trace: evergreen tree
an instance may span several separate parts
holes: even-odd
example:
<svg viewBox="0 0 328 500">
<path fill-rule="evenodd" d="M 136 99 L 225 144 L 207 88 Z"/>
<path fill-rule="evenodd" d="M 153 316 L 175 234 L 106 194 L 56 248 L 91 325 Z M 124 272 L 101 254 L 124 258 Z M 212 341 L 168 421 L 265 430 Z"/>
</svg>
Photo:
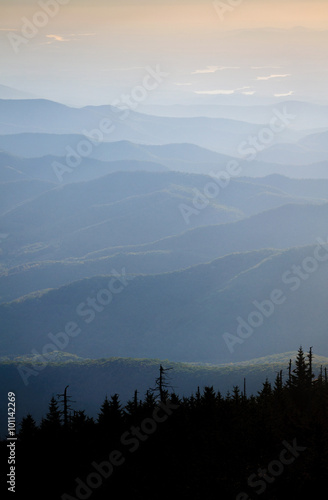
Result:
<svg viewBox="0 0 328 500">
<path fill-rule="evenodd" d="M 109 400 L 107 394 L 99 412 L 97 421 L 99 428 L 104 437 L 111 437 L 121 429 L 122 419 L 123 412 L 121 406 L 119 399 L 119 395 L 115 393 Z"/>
<path fill-rule="evenodd" d="M 105 398 L 105 399 L 101 406 L 100 410 L 100 414 L 99 412 L 97 422 L 100 426 L 106 427 L 104 426 L 107 426 L 110 418 L 110 405 L 109 400 L 107 394 Z"/>
<path fill-rule="evenodd" d="M 291 377 L 291 387 L 300 388 L 304 388 L 308 385 L 309 379 L 309 370 L 307 366 L 306 359 L 302 346 L 298 349 L 298 352 L 295 363 L 295 368 L 292 372 Z"/>
<path fill-rule="evenodd" d="M 199 386 L 198 385 L 195 398 L 196 404 L 196 406 L 200 406 L 201 402 L 201 395 Z"/>
<path fill-rule="evenodd" d="M 267 377 L 265 381 L 263 384 L 262 390 L 257 394 L 259 394 L 258 399 L 261 401 L 268 401 L 270 397 L 271 399 L 272 393 L 272 388 L 271 384 L 268 379 Z"/>
<path fill-rule="evenodd" d="M 20 424 L 20 430 L 18 435 L 19 439 L 27 441 L 33 441 L 36 435 L 38 428 L 34 419 L 31 414 L 27 414 L 27 416 L 23 418 Z"/>
<path fill-rule="evenodd" d="M 274 394 L 277 395 L 281 395 L 283 390 L 283 379 L 282 375 L 283 371 L 281 369 L 277 374 L 274 384 Z"/>
<path fill-rule="evenodd" d="M 291 386 L 292 382 L 292 361 L 290 358 L 288 368 L 288 383 L 287 381 L 288 386 Z"/>
<path fill-rule="evenodd" d="M 132 417 L 136 417 L 140 412 L 141 408 L 141 401 L 138 400 L 138 392 L 139 391 L 135 390 L 133 399 L 127 401 L 127 402 L 124 409 L 124 413 L 128 416 Z"/>
<path fill-rule="evenodd" d="M 147 390 L 146 393 L 144 401 L 141 404 L 142 410 L 143 408 L 143 413 L 147 414 L 148 413 L 153 410 L 156 406 L 156 399 L 152 390 Z"/>
<path fill-rule="evenodd" d="M 59 410 L 58 403 L 55 398 L 54 396 L 53 396 L 50 401 L 48 413 L 47 413 L 45 418 L 42 419 L 41 424 L 41 428 L 42 430 L 55 432 L 60 430 L 62 424 L 61 421 L 61 411 Z"/>
<path fill-rule="evenodd" d="M 111 396 L 111 398 L 109 402 L 109 415 L 111 423 L 111 425 L 119 427 L 118 426 L 121 424 L 122 418 L 123 413 L 121 404 L 119 398 L 119 396 L 116 392 L 115 394 Z"/>
<path fill-rule="evenodd" d="M 201 401 L 203 408 L 209 412 L 213 411 L 216 407 L 216 394 L 214 390 L 213 386 L 205 386 L 202 397 L 201 396 Z"/>
<path fill-rule="evenodd" d="M 242 398 L 239 386 L 234 386 L 233 388 L 232 399 L 237 406 L 241 401 Z"/>
<path fill-rule="evenodd" d="M 70 427 L 74 433 L 80 433 L 92 428 L 94 424 L 94 420 L 86 415 L 84 410 L 80 410 L 78 411 L 74 411 L 73 415 L 71 416 L 70 423 Z"/>
<path fill-rule="evenodd" d="M 307 380 L 310 385 L 311 385 L 313 380 L 315 376 L 313 372 L 313 355 L 312 351 L 313 347 L 310 347 L 309 352 L 307 355 L 308 362 L 307 375 Z"/>
<path fill-rule="evenodd" d="M 203 393 L 198 389 L 195 396 L 179 398 L 174 392 L 166 398 L 167 418 L 160 422 L 166 412 L 162 407 L 159 412 L 153 412 L 157 405 L 154 393 L 150 389 L 143 400 L 139 402 L 137 390 L 123 413 L 118 394 L 105 398 L 98 416 L 97 425 L 81 411 L 75 412 L 68 427 L 62 425 L 62 416 L 55 397 L 51 399 L 48 412 L 39 430 L 31 414 L 22 420 L 19 439 L 21 467 L 20 474 L 25 476 L 27 485 L 35 472 L 35 463 L 38 462 L 38 474 L 43 480 L 42 487 L 51 489 L 46 498 L 76 498 L 83 491 L 87 497 L 89 486 L 98 484 L 95 474 L 90 475 L 90 464 L 105 473 L 109 473 L 108 456 L 109 450 L 120 450 L 123 422 L 130 451 L 139 449 L 121 468 L 115 467 L 109 481 L 104 482 L 105 491 L 93 491 L 94 498 L 109 498 L 121 495 L 133 498 L 152 498 L 154 492 L 165 476 L 167 483 L 177 485 L 176 496 L 192 498 L 213 498 L 213 491 L 219 491 L 223 498 L 246 498 L 247 478 L 255 473 L 267 485 L 263 498 L 270 500 L 281 498 L 320 498 L 319 492 L 325 488 L 328 471 L 328 433 L 326 424 L 328 416 L 328 383 L 322 369 L 316 383 L 312 383 L 313 373 L 312 348 L 306 357 L 301 347 L 298 352 L 294 370 L 290 369 L 290 376 L 284 386 L 281 371 L 277 374 L 273 388 L 267 378 L 257 396 L 247 396 L 236 386 L 224 397 L 211 386 L 205 386 Z M 284 473 L 275 478 L 275 467 L 267 466 L 278 457 L 295 458 L 292 467 L 284 467 Z M 283 442 L 288 443 L 290 453 L 283 455 L 281 451 Z M 7 442 L 1 442 L 0 447 L 7 459 Z M 74 477 L 82 479 L 74 495 Z M 178 405 L 178 411 L 170 412 L 170 403 Z M 153 424 L 154 415 L 160 418 Z M 107 434 L 111 440 L 103 439 Z"/>
</svg>

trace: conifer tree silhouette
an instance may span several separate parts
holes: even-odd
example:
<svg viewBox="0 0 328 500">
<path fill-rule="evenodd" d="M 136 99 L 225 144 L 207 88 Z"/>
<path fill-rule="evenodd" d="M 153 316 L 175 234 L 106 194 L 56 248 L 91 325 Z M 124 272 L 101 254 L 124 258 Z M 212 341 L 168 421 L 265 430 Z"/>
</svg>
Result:
<svg viewBox="0 0 328 500">
<path fill-rule="evenodd" d="M 45 418 L 42 418 L 41 425 L 41 429 L 47 431 L 47 430 L 52 431 L 59 431 L 62 425 L 61 416 L 61 412 L 58 405 L 57 401 L 53 395 L 52 397 L 49 405 L 49 409 L 47 413 Z"/>
<path fill-rule="evenodd" d="M 124 411 L 125 415 L 129 416 L 130 417 L 136 417 L 140 412 L 142 404 L 138 399 L 138 390 L 135 390 L 134 393 L 133 399 L 128 400 L 125 406 Z"/>
<path fill-rule="evenodd" d="M 101 435 L 105 438 L 112 439 L 115 435 L 119 433 L 122 423 L 122 418 L 123 414 L 121 406 L 119 399 L 119 395 L 115 393 L 108 400 L 107 394 L 99 412 L 97 422 Z"/>
<path fill-rule="evenodd" d="M 165 376 L 166 370 L 161 366 L 154 390 L 148 390 L 144 398 L 139 401 L 138 392 L 122 407 L 118 394 L 105 398 L 96 421 L 86 416 L 84 410 L 76 411 L 65 428 L 65 415 L 56 399 L 52 396 L 47 414 L 38 427 L 30 413 L 22 419 L 19 435 L 20 460 L 25 460 L 24 469 L 25 485 L 35 473 L 35 463 L 38 463 L 38 473 L 48 500 L 76 498 L 74 478 L 80 478 L 78 493 L 89 493 L 81 484 L 92 485 L 92 478 L 96 478 L 93 468 L 109 472 L 108 458 L 111 454 L 110 450 L 119 450 L 123 445 L 121 438 L 123 434 L 125 450 L 136 450 L 135 454 L 114 472 L 106 483 L 104 492 L 93 490 L 93 496 L 100 499 L 121 496 L 135 498 L 153 498 L 153 493 L 163 479 L 163 470 L 168 483 L 177 485 L 177 496 L 185 498 L 187 484 L 190 499 L 212 498 L 213 491 L 220 491 L 222 498 L 241 498 L 239 493 L 247 489 L 249 475 L 261 470 L 267 476 L 258 476 L 260 481 L 268 479 L 263 499 L 292 498 L 321 498 L 319 492 L 325 488 L 328 472 L 328 391 L 327 370 L 319 367 L 317 380 L 313 381 L 313 373 L 317 368 L 310 348 L 307 356 L 300 346 L 293 367 L 289 361 L 287 381 L 283 382 L 283 370 L 278 371 L 273 386 L 267 377 L 256 396 L 242 393 L 237 385 L 224 397 L 211 386 L 206 386 L 201 394 L 199 387 L 194 395 L 179 397 L 174 393 L 167 394 L 168 383 Z M 281 452 L 282 442 L 287 442 L 295 454 L 292 466 L 286 465 L 276 481 L 268 466 Z M 0 442 L 0 449 L 7 455 L 6 442 Z M 179 408 L 171 412 L 169 403 L 177 404 Z M 158 400 L 162 397 L 168 404 L 158 406 Z M 146 436 L 150 429 L 155 434 L 150 440 Z"/>
<path fill-rule="evenodd" d="M 313 355 L 312 351 L 313 347 L 311 346 L 307 355 L 308 363 L 307 375 L 308 383 L 311 385 L 315 376 L 313 372 Z"/>
<path fill-rule="evenodd" d="M 151 389 L 146 391 L 145 398 L 143 402 L 142 403 L 142 407 L 145 412 L 149 412 L 151 410 L 155 408 L 156 404 L 156 398 L 152 390 Z"/>
<path fill-rule="evenodd" d="M 306 358 L 302 346 L 300 346 L 297 355 L 295 362 L 295 367 L 292 371 L 291 378 L 291 387 L 300 388 L 305 389 L 309 382 L 309 370 L 306 362 Z M 312 374 L 310 379 L 312 381 Z"/>
<path fill-rule="evenodd" d="M 233 389 L 232 395 L 232 399 L 237 406 L 240 403 L 241 399 L 241 395 L 239 386 L 234 386 Z"/>
<path fill-rule="evenodd" d="M 281 369 L 277 374 L 274 384 L 274 394 L 277 395 L 281 395 L 283 388 L 283 372 Z"/>
<path fill-rule="evenodd" d="M 20 429 L 18 435 L 20 440 L 26 440 L 33 441 L 36 435 L 38 428 L 34 419 L 31 414 L 27 414 L 27 416 L 23 418 L 20 424 Z"/>
</svg>

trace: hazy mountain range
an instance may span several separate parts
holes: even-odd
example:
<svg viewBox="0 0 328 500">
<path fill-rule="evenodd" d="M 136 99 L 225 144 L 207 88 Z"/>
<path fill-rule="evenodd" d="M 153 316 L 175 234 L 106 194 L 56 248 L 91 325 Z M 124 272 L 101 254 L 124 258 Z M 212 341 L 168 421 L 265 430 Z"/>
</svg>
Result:
<svg viewBox="0 0 328 500">
<path fill-rule="evenodd" d="M 73 108 L 49 101 L 30 99 L 0 100 L 0 318 L 1 322 L 0 357 L 24 364 L 37 352 L 41 355 L 54 339 L 60 365 L 67 357 L 73 364 L 81 358 L 146 358 L 189 363 L 218 364 L 237 363 L 296 350 L 300 344 L 313 346 L 317 355 L 328 356 L 326 337 L 327 333 L 328 169 L 327 145 L 328 121 L 325 106 L 290 101 L 271 107 L 183 107 L 151 108 L 159 116 L 131 111 L 123 118 L 122 111 L 109 106 Z M 282 114 L 285 108 L 294 118 L 282 133 L 273 133 L 270 124 L 278 108 Z M 87 367 L 81 365 L 81 378 Z"/>
<path fill-rule="evenodd" d="M 298 102 L 279 103 L 271 109 L 271 113 L 268 118 L 268 108 L 262 110 L 263 122 L 254 123 L 237 119 L 217 117 L 213 118 L 204 116 L 190 117 L 162 117 L 144 114 L 128 109 L 127 105 L 117 108 L 110 106 L 89 106 L 82 108 L 72 108 L 47 100 L 0 100 L 0 131 L 1 135 L 27 133 L 68 134 L 87 135 L 97 141 L 113 142 L 123 140 L 144 144 L 190 143 L 222 153 L 237 156 L 240 144 L 251 135 L 257 135 L 262 128 L 267 128 L 267 121 L 274 119 L 280 123 L 272 137 L 272 142 L 297 142 L 313 130 L 317 131 L 328 126 L 323 110 L 314 105 L 308 105 Z M 69 142 L 63 137 L 62 146 L 68 146 L 78 138 L 72 137 Z M 0 148 L 6 149 L 7 143 L 1 140 Z"/>
<path fill-rule="evenodd" d="M 153 386 L 154 381 L 158 376 L 159 363 L 171 368 L 170 375 L 170 382 L 177 393 L 183 395 L 194 393 L 196 387 L 213 386 L 224 395 L 234 386 L 242 386 L 244 377 L 247 378 L 247 394 L 255 394 L 262 389 L 262 382 L 266 378 L 273 383 L 277 373 L 281 370 L 285 371 L 290 359 L 295 360 L 296 352 L 289 352 L 282 354 L 253 359 L 243 363 L 215 366 L 169 362 L 165 360 L 142 358 L 144 359 L 116 358 L 94 360 L 90 359 L 82 359 L 72 355 L 57 353 L 53 355 L 52 361 L 45 365 L 38 376 L 31 376 L 27 387 L 22 382 L 18 369 L 24 362 L 26 367 L 33 369 L 32 360 L 37 357 L 19 357 L 14 360 L 0 363 L 0 375 L 11 387 L 15 387 L 17 397 L 20 401 L 16 414 L 19 421 L 29 413 L 33 412 L 34 418 L 39 422 L 45 415 L 49 400 L 49 393 L 57 394 L 57 391 L 67 385 L 67 379 L 70 383 L 69 393 L 74 395 L 75 400 L 74 407 L 86 409 L 87 414 L 96 418 L 104 397 L 104 388 L 110 394 L 117 392 L 120 397 L 120 401 L 125 404 L 133 395 L 137 386 L 139 396 L 143 396 L 149 388 Z M 0 437 L 5 436 L 7 417 L 7 410 L 3 405 L 0 409 Z M 328 358 L 314 354 L 313 368 L 317 373 L 321 365 L 326 366 L 328 362 Z"/>
</svg>

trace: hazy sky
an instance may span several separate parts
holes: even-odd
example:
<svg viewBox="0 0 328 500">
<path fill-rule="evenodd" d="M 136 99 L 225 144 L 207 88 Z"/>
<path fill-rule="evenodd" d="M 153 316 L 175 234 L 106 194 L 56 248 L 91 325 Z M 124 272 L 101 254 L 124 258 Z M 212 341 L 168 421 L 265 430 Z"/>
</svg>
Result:
<svg viewBox="0 0 328 500">
<path fill-rule="evenodd" d="M 328 0 L 224 0 L 215 2 L 204 0 L 58 0 L 62 5 L 53 0 L 0 0 L 0 49 L 1 69 L 0 84 L 14 87 L 39 96 L 74 104 L 108 104 L 141 85 L 147 73 L 146 67 L 159 67 L 163 73 L 169 73 L 147 97 L 149 103 L 204 102 L 256 102 L 286 98 L 306 99 L 320 102 L 327 101 Z M 44 12 L 52 4 L 51 15 Z M 26 19 L 32 24 L 27 26 Z"/>
</svg>

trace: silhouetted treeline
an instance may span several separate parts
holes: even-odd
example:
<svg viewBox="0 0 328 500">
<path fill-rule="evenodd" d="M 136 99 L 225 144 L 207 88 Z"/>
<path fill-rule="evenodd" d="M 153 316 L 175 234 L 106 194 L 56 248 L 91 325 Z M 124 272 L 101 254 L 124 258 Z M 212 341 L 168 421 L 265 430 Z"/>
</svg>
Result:
<svg viewBox="0 0 328 500">
<path fill-rule="evenodd" d="M 290 362 L 285 372 L 279 372 L 273 384 L 264 380 L 262 390 L 255 395 L 247 395 L 247 380 L 224 396 L 212 387 L 199 388 L 190 396 L 178 396 L 169 386 L 168 374 L 162 366 L 154 387 L 141 398 L 137 390 L 123 407 L 117 393 L 105 398 L 96 418 L 91 418 L 82 410 L 76 411 L 67 390 L 58 397 L 52 397 L 47 414 L 38 425 L 30 414 L 20 424 L 17 446 L 17 498 L 61 499 L 65 500 L 93 498 L 98 499 L 126 498 L 141 499 L 163 498 L 202 499 L 303 499 L 324 497 L 321 492 L 327 494 L 328 460 L 328 389 L 327 370 L 323 368 L 317 374 L 313 373 L 312 348 L 306 355 L 300 347 L 295 363 Z M 2 451 L 6 454 L 6 442 L 1 442 Z"/>
</svg>

